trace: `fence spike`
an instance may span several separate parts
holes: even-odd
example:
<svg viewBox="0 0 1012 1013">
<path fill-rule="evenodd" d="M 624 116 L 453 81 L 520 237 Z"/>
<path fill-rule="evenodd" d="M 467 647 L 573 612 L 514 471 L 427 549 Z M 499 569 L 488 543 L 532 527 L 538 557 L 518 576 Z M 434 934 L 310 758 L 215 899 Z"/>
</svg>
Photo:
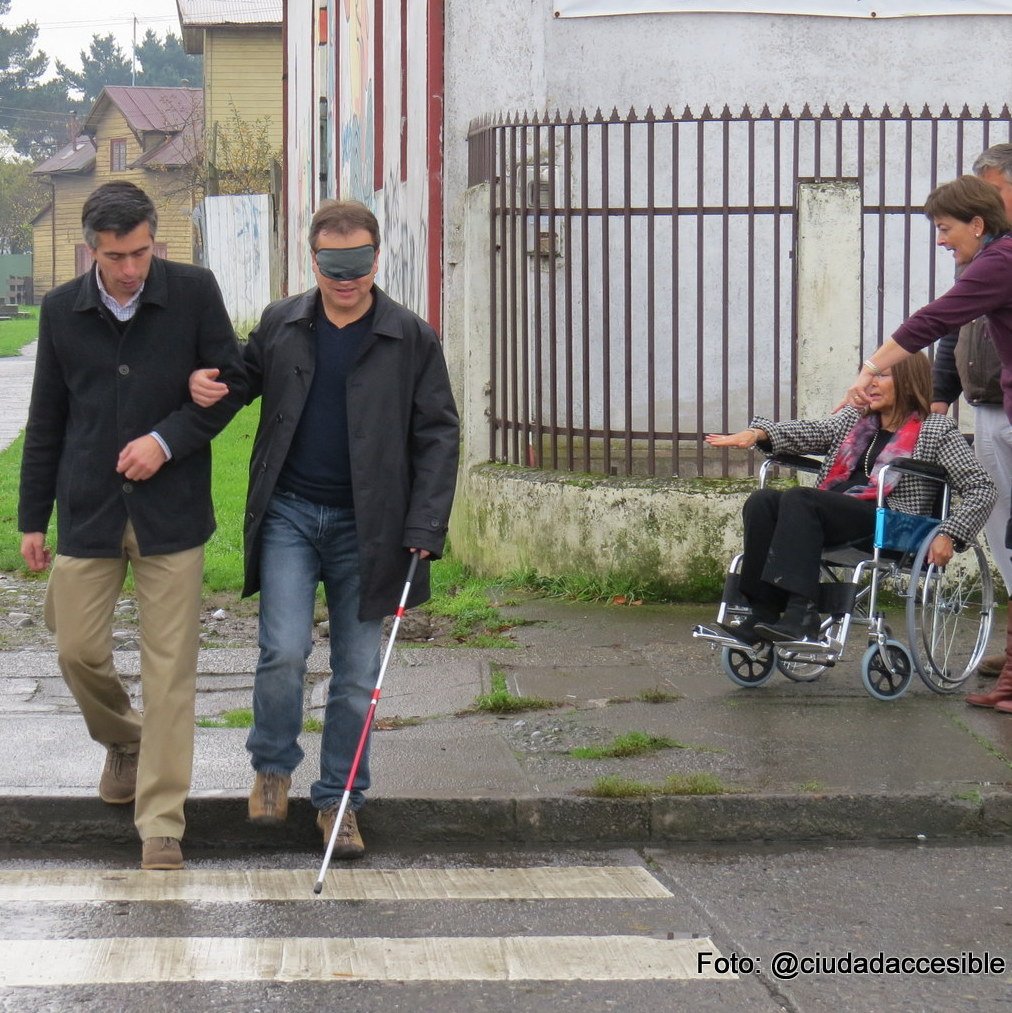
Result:
<svg viewBox="0 0 1012 1013">
<path fill-rule="evenodd" d="M 828 103 L 825 103 L 822 110 L 820 114 L 820 118 L 825 119 L 830 119 L 834 118 L 833 114 L 830 109 Z"/>
<path fill-rule="evenodd" d="M 778 119 L 792 119 L 792 114 L 789 105 L 785 103 L 779 115 Z"/>
<path fill-rule="evenodd" d="M 634 106 L 630 106 L 629 112 L 627 118 L 629 122 L 638 122 L 639 118 L 635 110 Z"/>
<path fill-rule="evenodd" d="M 588 124 L 590 120 L 585 108 L 581 108 L 581 110 L 579 118 L 579 122 L 584 125 Z"/>
<path fill-rule="evenodd" d="M 814 117 L 808 102 L 805 103 L 798 117 L 800 119 L 813 119 Z"/>
<path fill-rule="evenodd" d="M 849 103 L 845 102 L 840 114 L 840 119 L 848 119 L 853 118 L 853 114 L 849 105 Z"/>
<path fill-rule="evenodd" d="M 953 118 L 948 103 L 944 103 L 938 118 L 946 119 L 944 118 Z"/>
<path fill-rule="evenodd" d="M 680 118 L 685 121 L 690 121 L 695 119 L 694 115 L 693 115 L 689 105 L 686 105 Z"/>
<path fill-rule="evenodd" d="M 968 119 L 973 118 L 971 113 L 966 102 L 964 105 L 959 115 L 959 119 Z"/>
<path fill-rule="evenodd" d="M 615 123 L 622 122 L 622 119 L 619 113 L 618 114 L 617 106 L 613 106 L 612 112 L 609 118 L 609 122 Z"/>
<path fill-rule="evenodd" d="M 751 112 L 749 105 L 745 104 L 739 114 L 738 118 L 742 120 L 749 121 L 753 120 L 754 118 Z"/>
<path fill-rule="evenodd" d="M 1012 118 L 1012 112 L 1010 112 L 1008 104 L 1003 104 L 1002 108 L 997 118 L 1002 119 L 1007 119 Z"/>
<path fill-rule="evenodd" d="M 649 104 L 643 117 L 644 121 L 652 123 L 655 122 L 656 118 L 653 108 L 652 104 Z"/>
<path fill-rule="evenodd" d="M 597 107 L 595 114 L 592 118 L 592 122 L 597 123 L 603 123 L 604 119 L 602 111 L 600 107 Z"/>
<path fill-rule="evenodd" d="M 989 107 L 987 103 L 982 106 L 980 114 L 980 118 L 991 118 L 991 115 Z"/>
<path fill-rule="evenodd" d="M 899 119 L 906 119 L 908 120 L 912 118 L 912 114 L 908 104 L 905 102 L 898 116 Z"/>
<path fill-rule="evenodd" d="M 880 118 L 885 119 L 895 119 L 894 115 L 891 111 L 889 105 L 885 104 L 880 114 Z"/>
<path fill-rule="evenodd" d="M 772 119 L 774 118 L 769 106 L 768 103 L 764 103 L 762 108 L 759 113 L 757 119 Z"/>
<path fill-rule="evenodd" d="M 712 120 L 713 116 L 712 112 L 708 103 L 705 104 L 701 113 L 700 112 L 699 120 L 707 119 Z"/>
<path fill-rule="evenodd" d="M 553 121 L 552 121 L 554 125 L 562 125 L 563 121 L 560 109 L 556 109 L 555 114 Z"/>
<path fill-rule="evenodd" d="M 719 118 L 726 121 L 732 119 L 733 115 L 730 110 L 728 105 L 725 103 Z"/>
<path fill-rule="evenodd" d="M 919 118 L 924 119 L 931 119 L 932 115 L 928 106 L 926 102 L 921 111 Z"/>
<path fill-rule="evenodd" d="M 668 122 L 674 121 L 675 116 L 671 107 L 670 104 L 667 104 L 662 114 L 661 119 Z"/>
</svg>

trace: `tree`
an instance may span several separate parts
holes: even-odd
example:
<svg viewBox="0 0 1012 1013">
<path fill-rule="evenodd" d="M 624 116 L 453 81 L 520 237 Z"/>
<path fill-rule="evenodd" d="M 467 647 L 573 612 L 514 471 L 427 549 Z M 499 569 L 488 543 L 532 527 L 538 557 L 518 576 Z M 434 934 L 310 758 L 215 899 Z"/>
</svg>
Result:
<svg viewBox="0 0 1012 1013">
<path fill-rule="evenodd" d="M 0 253 L 26 253 L 32 250 L 32 230 L 31 221 L 46 204 L 48 199 L 48 192 L 31 174 L 32 160 L 0 159 Z"/>
<path fill-rule="evenodd" d="M 131 64 L 111 33 L 104 36 L 93 35 L 88 52 L 80 51 L 82 71 L 75 71 L 59 60 L 56 61 L 58 77 L 68 91 L 81 95 L 79 112 L 86 113 L 98 97 L 104 87 L 111 85 L 130 85 L 132 77 Z"/>
<path fill-rule="evenodd" d="M 150 28 L 145 34 L 141 43 L 135 47 L 135 55 L 142 68 L 137 77 L 137 84 L 148 86 L 179 86 L 200 87 L 202 80 L 202 56 L 186 54 L 180 39 L 170 32 L 161 41 Z"/>
<path fill-rule="evenodd" d="M 66 86 L 58 80 L 42 83 L 40 79 L 47 71 L 50 59 L 43 51 L 36 51 L 38 28 L 34 21 L 10 28 L 0 24 L 0 130 L 5 131 L 12 145 L 18 153 L 38 158 L 51 153 L 66 140 L 67 123 L 70 112 Z M 11 0 L 0 0 L 0 17 L 9 13 Z"/>
</svg>

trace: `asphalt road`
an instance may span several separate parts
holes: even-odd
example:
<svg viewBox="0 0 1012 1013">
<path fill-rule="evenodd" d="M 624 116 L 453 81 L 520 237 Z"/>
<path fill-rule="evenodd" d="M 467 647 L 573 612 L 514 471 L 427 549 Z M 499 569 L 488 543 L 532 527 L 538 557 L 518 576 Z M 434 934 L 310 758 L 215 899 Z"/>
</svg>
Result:
<svg viewBox="0 0 1012 1013">
<path fill-rule="evenodd" d="M 1012 1010 L 1012 966 L 1012 888 L 1008 880 L 1012 843 L 979 845 L 857 845 L 763 848 L 373 852 L 360 864 L 333 866 L 321 899 L 311 894 L 320 858 L 314 853 L 222 858 L 190 854 L 184 874 L 142 874 L 118 853 L 0 854 L 0 1005 L 7 1010 L 244 1010 L 420 1010 L 471 1011 L 616 1010 Z M 952 969 L 929 965 L 930 958 L 949 958 Z"/>
</svg>

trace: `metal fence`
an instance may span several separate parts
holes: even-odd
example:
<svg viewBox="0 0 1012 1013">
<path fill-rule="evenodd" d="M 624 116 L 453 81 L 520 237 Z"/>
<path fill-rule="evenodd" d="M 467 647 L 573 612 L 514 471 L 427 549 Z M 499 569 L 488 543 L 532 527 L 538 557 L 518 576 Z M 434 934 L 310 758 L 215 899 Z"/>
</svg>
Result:
<svg viewBox="0 0 1012 1013">
<path fill-rule="evenodd" d="M 932 187 L 967 170 L 983 147 L 1012 138 L 1009 108 L 933 112 L 808 109 L 760 110 L 644 113 L 516 115 L 473 122 L 469 134 L 469 183 L 490 182 L 492 407 L 489 459 L 536 467 L 611 474 L 703 476 L 730 474 L 729 454 L 706 447 L 704 433 L 741 428 L 754 413 L 780 418 L 794 413 L 796 375 L 794 245 L 797 183 L 812 179 L 854 179 L 861 187 L 863 211 L 862 357 L 904 318 L 952 282 L 951 265 L 938 258 L 921 205 Z"/>
</svg>

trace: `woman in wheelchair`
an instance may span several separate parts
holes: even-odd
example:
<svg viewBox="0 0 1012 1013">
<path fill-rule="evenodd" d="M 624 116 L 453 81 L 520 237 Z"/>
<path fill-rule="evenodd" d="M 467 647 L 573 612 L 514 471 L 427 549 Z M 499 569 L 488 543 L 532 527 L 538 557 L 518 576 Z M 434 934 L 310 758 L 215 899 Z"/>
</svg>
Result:
<svg viewBox="0 0 1012 1013">
<path fill-rule="evenodd" d="M 881 472 L 887 463 L 905 457 L 941 466 L 959 500 L 931 544 L 927 561 L 941 567 L 976 536 L 986 521 L 996 497 L 995 486 L 950 418 L 929 411 L 932 388 L 931 367 L 925 355 L 914 355 L 875 376 L 867 391 L 867 410 L 860 411 L 850 404 L 823 420 L 799 420 L 776 423 L 756 417 L 744 431 L 728 435 L 709 434 L 705 439 L 714 447 L 758 448 L 769 454 L 826 454 L 815 488 L 761 489 L 751 494 L 743 507 L 744 545 L 739 588 L 751 606 L 751 616 L 737 626 L 720 624 L 725 631 L 746 644 L 814 640 L 819 636 L 820 619 L 817 606 L 822 548 L 846 543 L 871 544 L 875 526 L 876 500 Z M 908 514 L 931 514 L 939 485 L 917 475 L 888 472 L 885 490 L 888 508 Z"/>
</svg>

